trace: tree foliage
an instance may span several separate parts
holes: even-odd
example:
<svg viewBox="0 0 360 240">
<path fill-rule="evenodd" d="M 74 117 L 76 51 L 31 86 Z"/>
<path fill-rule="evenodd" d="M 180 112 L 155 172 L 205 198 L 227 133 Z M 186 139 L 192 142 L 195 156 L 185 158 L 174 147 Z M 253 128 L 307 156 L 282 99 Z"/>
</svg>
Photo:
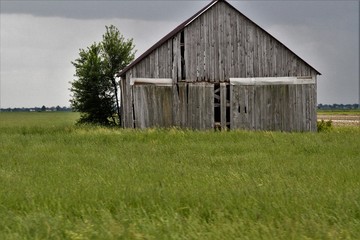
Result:
<svg viewBox="0 0 360 240">
<path fill-rule="evenodd" d="M 94 43 L 86 49 L 80 49 L 79 56 L 72 64 L 75 66 L 75 75 L 76 79 L 71 82 L 72 99 L 70 101 L 73 110 L 81 113 L 79 123 L 89 123 L 105 125 L 117 125 L 121 123 L 120 106 L 118 96 L 118 83 L 116 78 L 116 74 L 133 60 L 135 54 L 133 40 L 124 38 L 116 27 L 112 25 L 110 27 L 106 26 L 106 31 L 100 43 Z"/>
</svg>

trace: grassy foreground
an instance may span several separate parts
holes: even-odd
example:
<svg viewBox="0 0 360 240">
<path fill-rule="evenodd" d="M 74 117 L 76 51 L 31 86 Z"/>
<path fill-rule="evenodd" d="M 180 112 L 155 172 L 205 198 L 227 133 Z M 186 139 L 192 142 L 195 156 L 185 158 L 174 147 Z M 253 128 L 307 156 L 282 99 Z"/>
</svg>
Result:
<svg viewBox="0 0 360 240">
<path fill-rule="evenodd" d="M 226 132 L 199 132 L 176 130 L 148 130 L 144 131 L 107 129 L 98 127 L 76 127 L 72 124 L 79 115 L 72 113 L 0 113 L 0 239 L 249 239 L 360 239 L 360 128 L 337 128 L 327 133 L 295 133 L 234 131 Z"/>
</svg>

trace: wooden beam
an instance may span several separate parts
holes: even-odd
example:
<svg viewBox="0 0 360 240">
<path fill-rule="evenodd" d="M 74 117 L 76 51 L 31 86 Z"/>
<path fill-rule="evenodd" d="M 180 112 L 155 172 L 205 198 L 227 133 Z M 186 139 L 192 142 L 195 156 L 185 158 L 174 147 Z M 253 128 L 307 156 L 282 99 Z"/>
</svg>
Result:
<svg viewBox="0 0 360 240">
<path fill-rule="evenodd" d="M 145 85 L 147 84 L 159 86 L 172 86 L 173 82 L 174 81 L 170 78 L 130 78 L 130 85 L 138 85 L 142 84 Z"/>
<path fill-rule="evenodd" d="M 311 84 L 315 84 L 315 81 L 316 82 L 314 77 L 308 76 L 310 77 L 269 77 L 249 78 L 230 78 L 230 84 L 233 85 L 284 85 Z"/>
</svg>

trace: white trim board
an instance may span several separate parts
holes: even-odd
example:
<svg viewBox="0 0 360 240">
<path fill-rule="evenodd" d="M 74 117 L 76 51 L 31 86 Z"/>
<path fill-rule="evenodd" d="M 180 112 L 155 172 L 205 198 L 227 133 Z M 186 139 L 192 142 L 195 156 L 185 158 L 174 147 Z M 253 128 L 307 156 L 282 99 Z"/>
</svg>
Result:
<svg viewBox="0 0 360 240">
<path fill-rule="evenodd" d="M 310 77 L 269 77 L 249 78 L 230 78 L 230 84 L 233 85 L 285 85 L 304 84 L 314 84 L 317 82 L 316 81 L 315 77 L 308 76 Z"/>
<path fill-rule="evenodd" d="M 140 84 L 144 85 L 148 85 L 165 86 L 172 86 L 173 81 L 171 80 L 173 79 L 163 78 L 130 78 L 130 85 L 140 85 Z"/>
</svg>

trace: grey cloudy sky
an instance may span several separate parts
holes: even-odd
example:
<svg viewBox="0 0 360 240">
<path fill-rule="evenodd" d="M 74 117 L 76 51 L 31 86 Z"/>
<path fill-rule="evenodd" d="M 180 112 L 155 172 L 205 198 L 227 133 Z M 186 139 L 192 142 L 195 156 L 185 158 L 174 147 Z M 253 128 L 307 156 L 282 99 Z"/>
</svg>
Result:
<svg viewBox="0 0 360 240">
<path fill-rule="evenodd" d="M 209 1 L 70 1 L 8 1 L 0 0 L 0 101 L 1 108 L 12 107 L 57 106 L 69 106 L 70 93 L 68 89 L 74 73 L 74 67 L 69 63 L 77 58 L 79 48 L 85 48 L 95 41 L 100 41 L 106 25 L 112 24 L 118 27 L 125 37 L 134 39 L 138 56 L 175 27 L 206 5 Z M 228 2 L 287 46 L 323 74 L 318 79 L 318 103 L 357 103 L 359 99 L 359 1 L 230 1 Z"/>
</svg>

